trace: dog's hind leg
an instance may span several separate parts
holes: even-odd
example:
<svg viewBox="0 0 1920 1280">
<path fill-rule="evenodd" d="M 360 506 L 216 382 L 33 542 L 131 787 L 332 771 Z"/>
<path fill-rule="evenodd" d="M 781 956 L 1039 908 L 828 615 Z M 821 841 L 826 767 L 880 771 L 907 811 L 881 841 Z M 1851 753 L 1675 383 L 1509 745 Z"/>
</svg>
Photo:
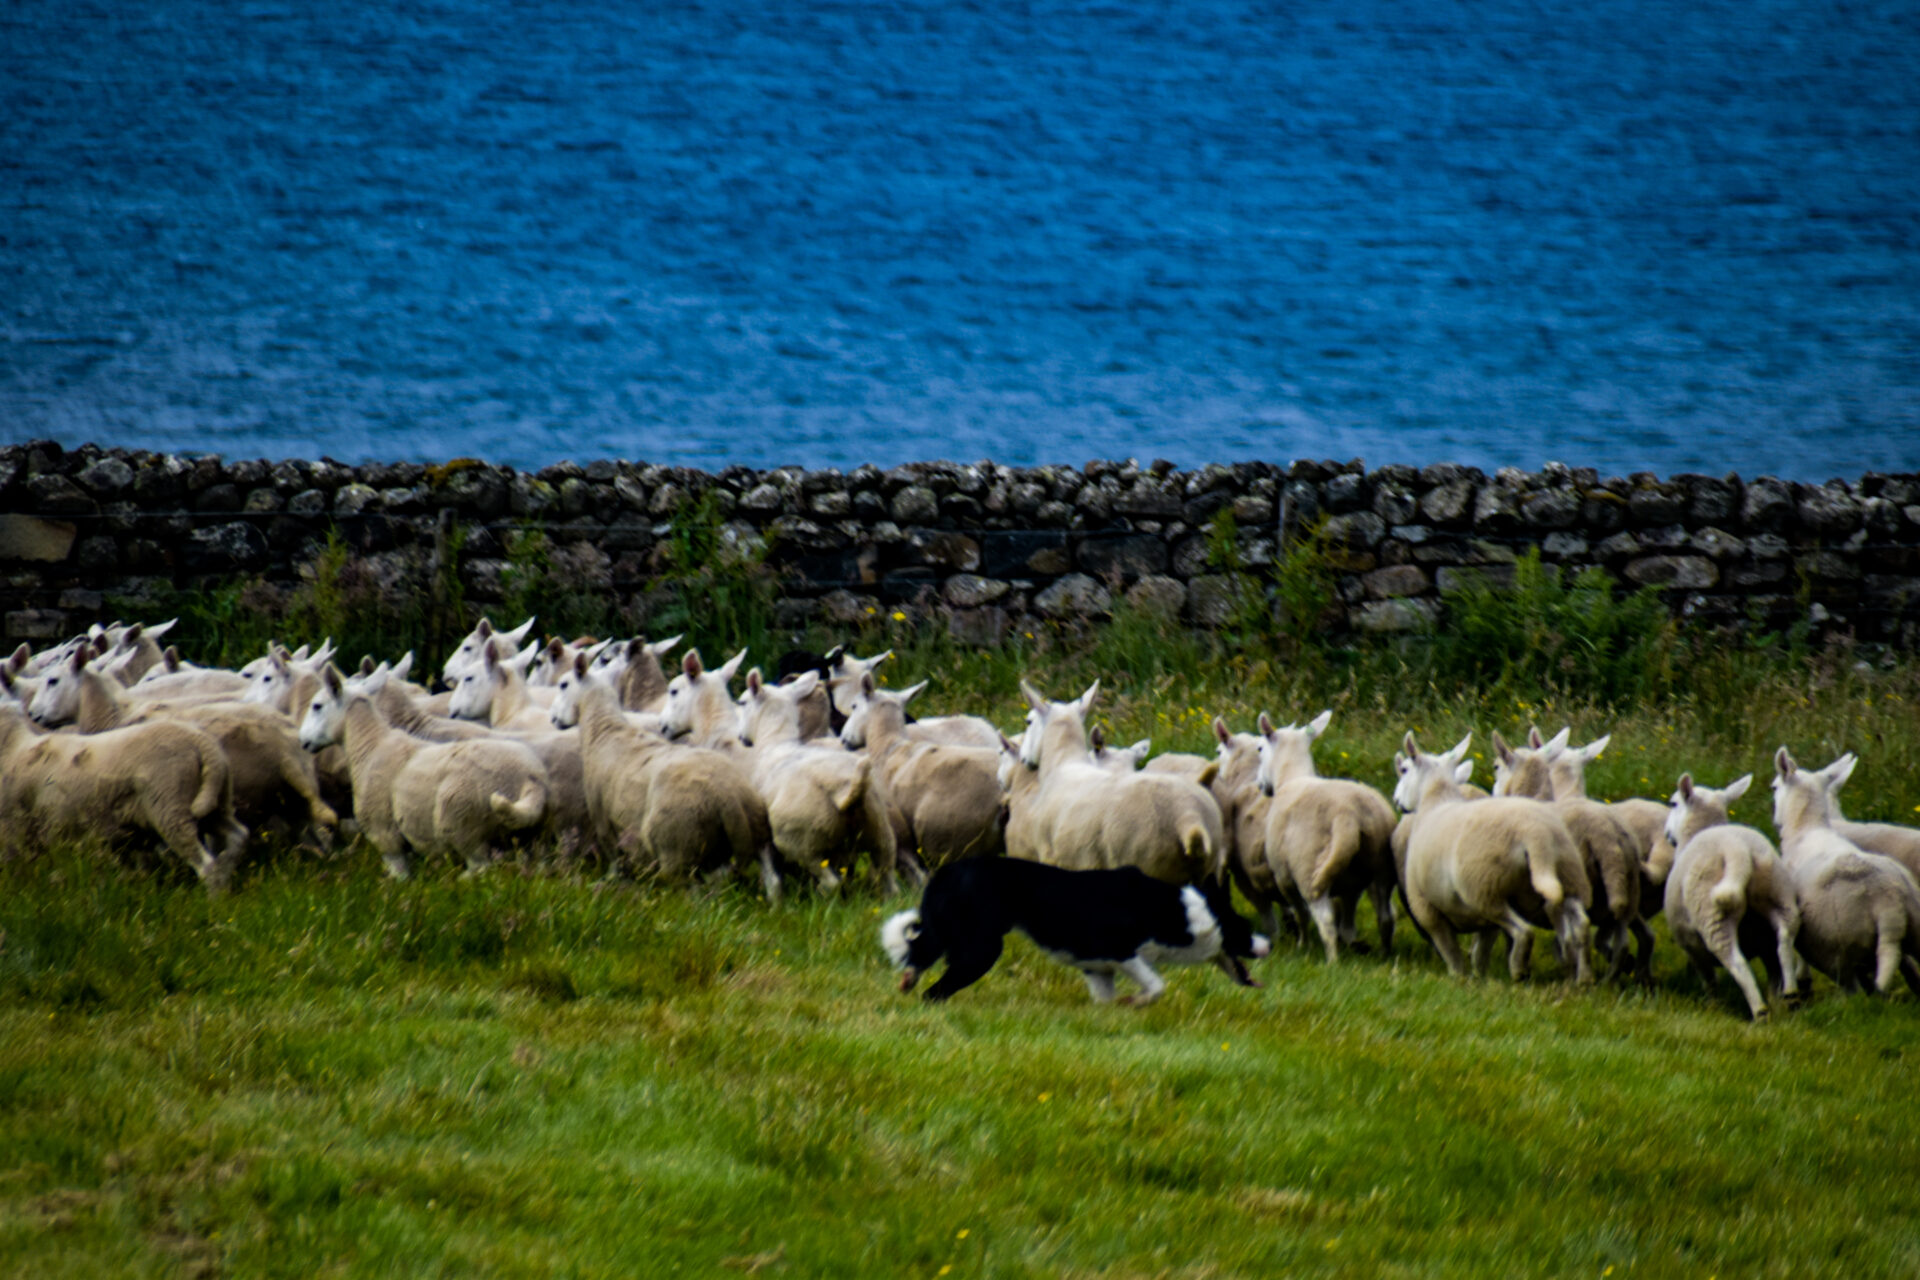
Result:
<svg viewBox="0 0 1920 1280">
<path fill-rule="evenodd" d="M 1115 986 L 1112 972 L 1086 970 L 1084 976 L 1093 999 L 1100 1003 L 1112 1003 L 1115 997 Z"/>
<path fill-rule="evenodd" d="M 941 1001 L 979 980 L 991 969 L 1001 955 L 1004 943 L 1003 937 L 995 935 L 988 938 L 974 939 L 957 944 L 949 949 L 947 967 L 941 978 L 926 991 L 925 998 L 930 1001 Z"/>
<path fill-rule="evenodd" d="M 1125 998 L 1122 1002 L 1130 1005 L 1143 1006 L 1156 1000 L 1165 989 L 1166 983 L 1145 960 L 1137 956 L 1121 964 L 1120 969 L 1140 985 L 1143 989 L 1140 993 Z"/>
</svg>

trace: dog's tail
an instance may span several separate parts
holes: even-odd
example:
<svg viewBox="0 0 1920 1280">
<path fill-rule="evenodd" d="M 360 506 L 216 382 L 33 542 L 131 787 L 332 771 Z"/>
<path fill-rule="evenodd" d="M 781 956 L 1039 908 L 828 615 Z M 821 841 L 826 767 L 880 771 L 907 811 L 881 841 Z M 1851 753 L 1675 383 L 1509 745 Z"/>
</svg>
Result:
<svg viewBox="0 0 1920 1280">
<path fill-rule="evenodd" d="M 880 932 L 880 940 L 894 966 L 903 969 L 908 967 L 912 942 L 921 932 L 920 915 L 919 910 L 907 910 L 896 914 L 885 921 Z"/>
</svg>

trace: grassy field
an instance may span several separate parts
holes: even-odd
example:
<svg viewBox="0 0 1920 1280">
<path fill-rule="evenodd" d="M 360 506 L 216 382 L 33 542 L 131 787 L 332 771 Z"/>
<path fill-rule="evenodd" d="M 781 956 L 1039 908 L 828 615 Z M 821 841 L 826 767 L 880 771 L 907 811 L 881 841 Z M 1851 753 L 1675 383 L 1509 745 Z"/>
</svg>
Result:
<svg viewBox="0 0 1920 1280">
<path fill-rule="evenodd" d="M 536 862 L 461 882 L 447 866 L 394 885 L 364 848 L 327 862 L 266 861 L 218 900 L 172 874 L 76 853 L 0 863 L 0 1275 L 132 1275 L 1403 1276 L 1512 1275 L 1843 1276 L 1920 1274 L 1920 1134 L 1912 1099 L 1920 1004 L 1844 997 L 1820 979 L 1808 1006 L 1752 1027 L 1729 979 L 1708 987 L 1687 971 L 1660 924 L 1654 991 L 1568 987 L 1545 948 L 1531 983 L 1455 981 L 1407 927 L 1394 954 L 1323 963 L 1317 942 L 1258 965 L 1264 990 L 1235 989 L 1214 969 L 1173 971 L 1167 996 L 1147 1010 L 1092 1006 L 1081 981 L 1017 939 L 990 977 L 941 1008 L 899 995 L 875 939 L 880 916 L 905 904 L 866 891 L 769 908 L 744 889 L 618 884 Z M 1215 711 L 1243 730 L 1262 708 L 1285 720 L 1337 712 L 1317 751 L 1324 770 L 1384 785 L 1404 729 L 1441 748 L 1474 730 L 1486 783 L 1486 733 L 1575 725 L 1575 741 L 1612 731 L 1615 745 L 1589 772 L 1596 794 L 1665 796 L 1683 767 L 1715 785 L 1752 770 L 1758 785 L 1734 816 L 1768 831 L 1769 754 L 1782 742 L 1816 765 L 1849 748 L 1864 758 L 1846 796 L 1852 816 L 1911 820 L 1920 792 L 1919 667 L 1834 652 L 1762 662 L 1706 649 L 1657 695 L 1610 703 L 1521 681 L 1451 682 L 1397 650 L 1357 660 L 1229 657 L 1116 626 L 1085 651 L 1022 645 L 996 655 L 907 645 L 890 682 L 938 678 L 927 703 L 1018 723 L 1017 676 L 1031 670 L 1059 697 L 1103 675 L 1113 740 L 1205 751 Z"/>
</svg>

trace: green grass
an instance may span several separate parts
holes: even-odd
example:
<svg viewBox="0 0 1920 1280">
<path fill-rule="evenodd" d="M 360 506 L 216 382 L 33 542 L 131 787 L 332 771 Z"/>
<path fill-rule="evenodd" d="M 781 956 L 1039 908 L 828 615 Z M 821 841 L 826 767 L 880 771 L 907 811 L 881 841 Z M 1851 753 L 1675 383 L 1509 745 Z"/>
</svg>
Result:
<svg viewBox="0 0 1920 1280">
<path fill-rule="evenodd" d="M 1785 1276 L 1910 1274 L 1920 1267 L 1920 1130 L 1911 1121 L 1914 1002 L 1842 998 L 1823 982 L 1809 1007 L 1752 1028 L 1729 981 L 1704 989 L 1662 939 L 1656 992 L 1569 989 L 1548 963 L 1528 986 L 1451 980 L 1406 929 L 1394 960 L 1360 957 L 1329 970 L 1313 950 L 1286 951 L 1261 966 L 1265 990 L 1238 990 L 1215 970 L 1174 970 L 1167 996 L 1149 1010 L 1093 1007 L 1080 980 L 1017 939 L 992 975 L 942 1008 L 899 995 L 874 939 L 879 916 L 900 903 L 804 900 L 771 910 L 742 892 L 608 886 L 509 867 L 476 881 L 382 882 L 371 859 L 265 868 L 223 901 L 177 881 L 74 855 L 0 867 L 0 1273 L 26 1275 L 661 1275 L 759 1269 L 766 1275 L 1153 1276 L 1564 1274 Z"/>
</svg>

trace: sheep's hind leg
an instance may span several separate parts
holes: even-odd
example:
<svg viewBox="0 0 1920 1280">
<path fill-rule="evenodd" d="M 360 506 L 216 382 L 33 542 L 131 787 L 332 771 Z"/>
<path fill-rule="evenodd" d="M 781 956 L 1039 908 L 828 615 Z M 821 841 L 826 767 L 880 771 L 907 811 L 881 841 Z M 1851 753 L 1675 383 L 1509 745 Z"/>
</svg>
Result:
<svg viewBox="0 0 1920 1280">
<path fill-rule="evenodd" d="M 1730 925 L 1721 930 L 1727 937 L 1726 946 L 1715 950 L 1714 954 L 1734 980 L 1747 1000 L 1753 1020 L 1758 1021 L 1766 1019 L 1769 1013 L 1766 1003 L 1755 981 L 1747 958 L 1741 950 Z"/>
<path fill-rule="evenodd" d="M 1642 986 L 1649 987 L 1653 985 L 1651 966 L 1655 942 L 1654 936 L 1644 919 L 1636 917 L 1630 926 L 1635 942 L 1634 977 Z"/>
<path fill-rule="evenodd" d="M 1534 937 L 1532 925 L 1509 907 L 1507 919 L 1503 927 L 1510 940 L 1509 968 L 1511 979 L 1516 982 L 1526 981 L 1530 973 Z"/>
<path fill-rule="evenodd" d="M 1487 976 L 1494 942 L 1494 934 L 1486 929 L 1475 933 L 1471 946 L 1471 953 L 1474 977 L 1483 979 Z"/>
<path fill-rule="evenodd" d="M 1331 897 L 1321 897 L 1309 901 L 1307 905 L 1316 927 L 1322 938 L 1329 964 L 1337 963 L 1338 957 L 1339 931 L 1337 916 L 1337 905 Z"/>
<path fill-rule="evenodd" d="M 775 860 L 773 847 L 769 844 L 760 847 L 758 857 L 762 886 L 769 903 L 776 906 L 781 902 L 782 882 Z"/>
<path fill-rule="evenodd" d="M 1427 921 L 1421 921 L 1417 911 L 1410 911 L 1411 916 L 1419 927 L 1423 928 L 1429 941 L 1454 976 L 1466 976 L 1469 972 L 1467 961 L 1460 949 L 1455 932 L 1450 924 L 1435 911 Z"/>
<path fill-rule="evenodd" d="M 1381 953 L 1388 956 L 1392 955 L 1395 926 L 1395 912 L 1393 902 L 1393 884 L 1377 882 L 1369 886 L 1368 892 L 1372 903 Z"/>
</svg>

